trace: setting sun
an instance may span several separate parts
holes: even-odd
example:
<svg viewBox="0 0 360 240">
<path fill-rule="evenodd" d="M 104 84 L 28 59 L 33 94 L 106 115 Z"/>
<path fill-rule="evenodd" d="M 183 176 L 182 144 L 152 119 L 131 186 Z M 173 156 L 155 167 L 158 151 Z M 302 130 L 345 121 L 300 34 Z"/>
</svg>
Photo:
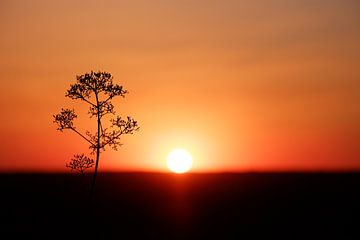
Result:
<svg viewBox="0 0 360 240">
<path fill-rule="evenodd" d="M 187 172 L 191 169 L 192 165 L 192 158 L 191 154 L 187 151 L 183 149 L 173 149 L 169 154 L 167 158 L 167 165 L 170 170 L 175 173 L 183 173 Z"/>
</svg>

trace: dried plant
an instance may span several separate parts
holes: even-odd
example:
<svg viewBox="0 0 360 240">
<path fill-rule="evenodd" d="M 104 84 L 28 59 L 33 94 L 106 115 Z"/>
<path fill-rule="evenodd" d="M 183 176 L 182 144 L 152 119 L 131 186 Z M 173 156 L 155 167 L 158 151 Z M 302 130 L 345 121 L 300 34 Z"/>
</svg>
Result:
<svg viewBox="0 0 360 240">
<path fill-rule="evenodd" d="M 80 100 L 89 105 L 89 112 L 90 118 L 96 118 L 97 126 L 95 133 L 88 131 L 84 134 L 77 130 L 73 123 L 77 116 L 74 109 L 63 108 L 59 114 L 53 115 L 54 121 L 58 126 L 57 130 L 62 131 L 69 130 L 74 132 L 87 141 L 92 154 L 96 154 L 95 168 L 91 188 L 91 194 L 93 194 L 95 186 L 101 152 L 105 150 L 108 146 L 115 150 L 122 145 L 120 141 L 121 136 L 127 134 L 132 134 L 139 129 L 137 122 L 131 116 L 124 119 L 115 115 L 114 104 L 110 101 L 117 96 L 124 97 L 129 92 L 124 90 L 122 86 L 113 83 L 113 76 L 109 73 L 100 71 L 96 72 L 91 72 L 76 77 L 76 83 L 71 85 L 65 96 L 75 100 Z M 86 169 L 90 168 L 94 165 L 94 161 L 83 154 L 79 155 L 75 155 L 66 166 L 83 174 Z M 107 115 L 115 117 L 110 120 L 108 127 L 103 126 L 103 117 Z"/>
<path fill-rule="evenodd" d="M 77 171 L 83 175 L 84 175 L 86 170 L 94 166 L 94 160 L 88 157 L 83 154 L 76 154 L 66 166 L 72 170 L 73 170 Z"/>
</svg>

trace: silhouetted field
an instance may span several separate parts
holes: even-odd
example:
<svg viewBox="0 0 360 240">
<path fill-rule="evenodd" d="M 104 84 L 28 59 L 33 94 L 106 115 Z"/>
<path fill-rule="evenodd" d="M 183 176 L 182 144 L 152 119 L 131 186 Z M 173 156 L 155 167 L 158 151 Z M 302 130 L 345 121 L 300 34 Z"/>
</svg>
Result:
<svg viewBox="0 0 360 240">
<path fill-rule="evenodd" d="M 260 173 L 236 174 L 191 174 L 181 175 L 154 173 L 100 173 L 96 188 L 96 195 L 91 203 L 88 197 L 88 191 L 90 176 L 51 174 L 0 174 L 1 195 L 0 199 L 1 213 L 0 236 L 52 239 L 85 239 L 89 238 L 102 239 L 244 239 L 255 238 L 261 235 L 266 240 L 274 237 L 290 239 L 325 239 L 329 238 L 346 239 L 360 239 L 360 174 L 353 173 L 345 174 Z"/>
</svg>

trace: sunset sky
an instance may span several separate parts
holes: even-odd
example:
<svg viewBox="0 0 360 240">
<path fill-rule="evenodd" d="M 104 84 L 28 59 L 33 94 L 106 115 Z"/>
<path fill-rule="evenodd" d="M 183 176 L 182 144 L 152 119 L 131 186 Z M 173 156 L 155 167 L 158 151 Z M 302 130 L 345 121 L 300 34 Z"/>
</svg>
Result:
<svg viewBox="0 0 360 240">
<path fill-rule="evenodd" d="M 98 70 L 111 72 L 115 82 L 124 86 L 130 92 L 125 98 L 115 100 L 117 112 L 123 116 L 130 115 L 139 121 L 140 131 L 122 139 L 124 144 L 117 152 L 109 149 L 101 157 L 99 171 L 166 171 L 166 156 L 174 148 L 185 148 L 193 155 L 193 172 L 220 171 L 310 170 L 360 170 L 360 0 L 306 0 L 302 1 L 258 0 L 180 0 L 174 1 L 164 0 L 92 1 L 70 0 L 55 1 L 41 0 L 0 0 L 0 55 L 1 93 L 0 148 L 1 152 L 0 171 L 68 171 L 64 164 L 76 153 L 89 153 L 86 143 L 71 132 L 58 132 L 51 116 L 64 107 L 74 108 L 81 115 L 76 124 L 81 131 L 97 125 L 86 119 L 87 106 L 83 103 L 65 98 L 65 92 L 76 79 L 76 75 Z"/>
</svg>

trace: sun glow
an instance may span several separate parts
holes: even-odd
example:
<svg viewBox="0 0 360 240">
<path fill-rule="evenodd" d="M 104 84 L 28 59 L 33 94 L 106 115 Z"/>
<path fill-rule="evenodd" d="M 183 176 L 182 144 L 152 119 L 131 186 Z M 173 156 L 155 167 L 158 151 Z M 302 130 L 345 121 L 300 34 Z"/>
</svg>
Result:
<svg viewBox="0 0 360 240">
<path fill-rule="evenodd" d="M 183 149 L 173 149 L 169 154 L 167 158 L 167 165 L 170 170 L 175 173 L 183 173 L 187 172 L 191 169 L 192 165 L 192 158 L 191 154 L 187 151 Z"/>
</svg>

